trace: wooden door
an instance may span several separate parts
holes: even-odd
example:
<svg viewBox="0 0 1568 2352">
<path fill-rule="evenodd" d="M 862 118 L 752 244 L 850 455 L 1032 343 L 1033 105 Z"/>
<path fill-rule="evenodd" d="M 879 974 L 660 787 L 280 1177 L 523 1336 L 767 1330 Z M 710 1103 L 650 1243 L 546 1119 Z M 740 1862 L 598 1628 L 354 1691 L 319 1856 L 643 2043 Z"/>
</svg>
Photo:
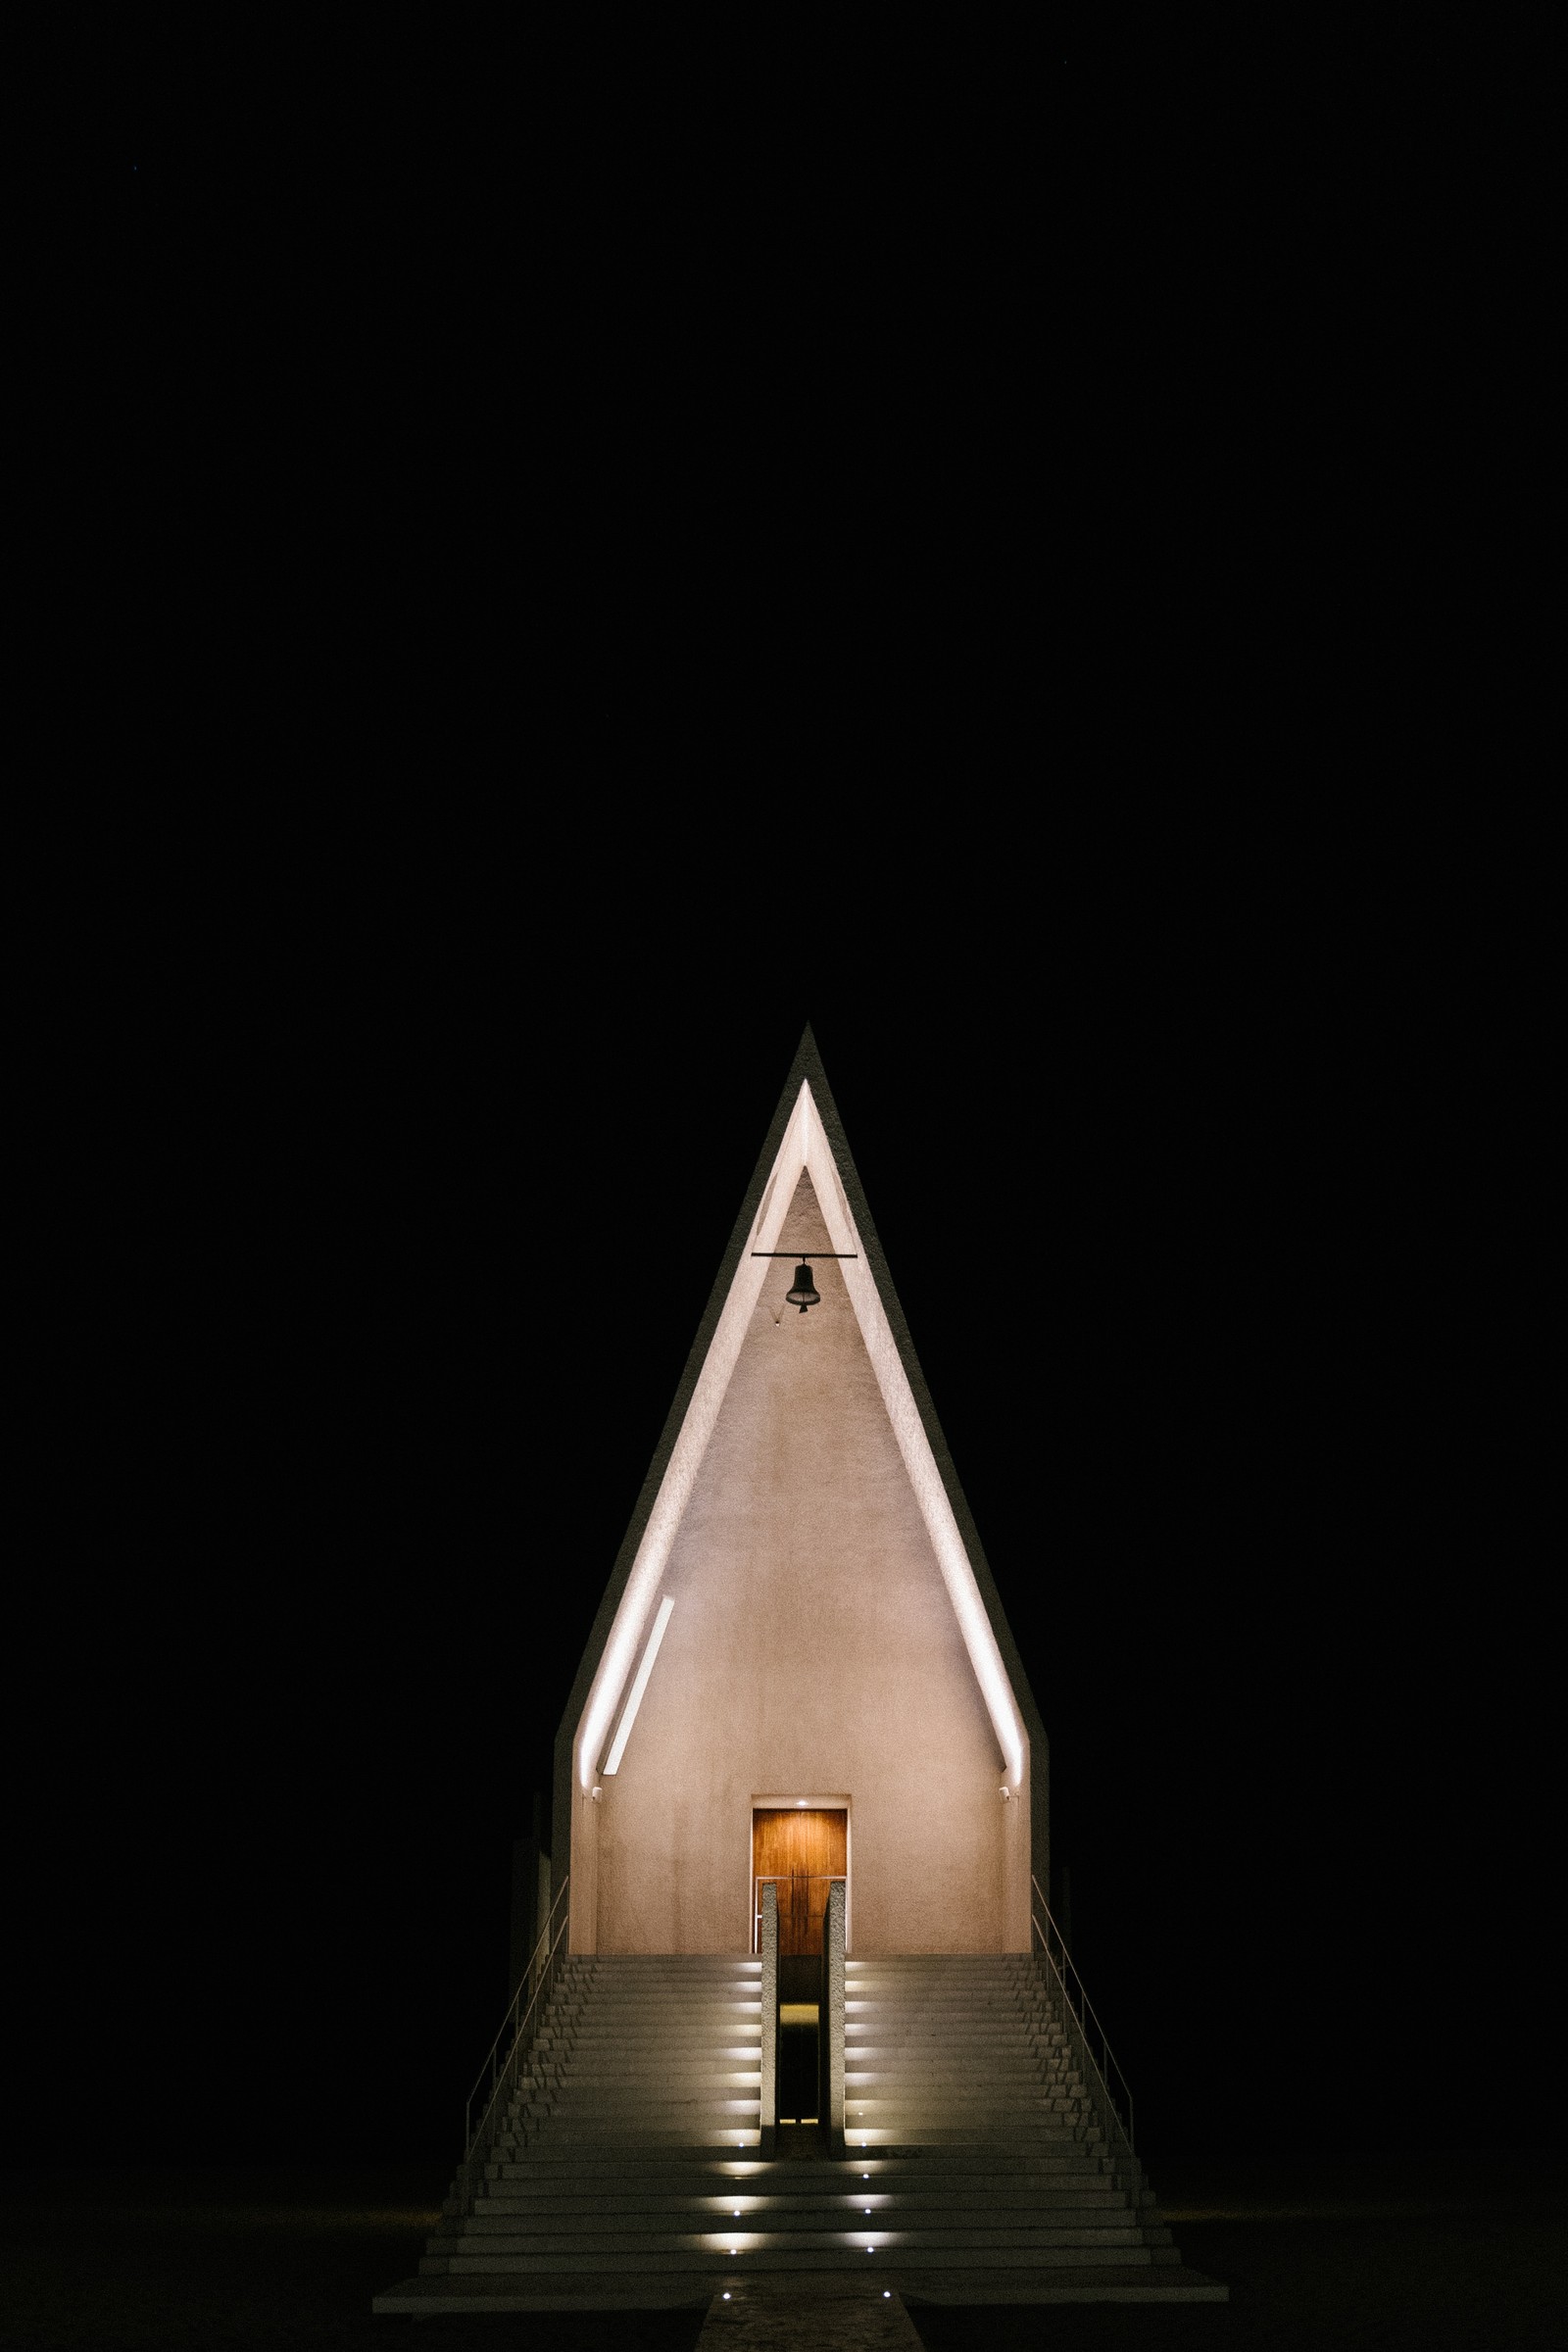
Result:
<svg viewBox="0 0 1568 2352">
<path fill-rule="evenodd" d="M 818 1953 L 821 1945 L 821 1924 L 831 1879 L 847 1875 L 847 1814 L 844 1810 L 800 1808 L 754 1811 L 754 1883 L 772 1877 L 777 1883 L 780 1956 Z"/>
</svg>

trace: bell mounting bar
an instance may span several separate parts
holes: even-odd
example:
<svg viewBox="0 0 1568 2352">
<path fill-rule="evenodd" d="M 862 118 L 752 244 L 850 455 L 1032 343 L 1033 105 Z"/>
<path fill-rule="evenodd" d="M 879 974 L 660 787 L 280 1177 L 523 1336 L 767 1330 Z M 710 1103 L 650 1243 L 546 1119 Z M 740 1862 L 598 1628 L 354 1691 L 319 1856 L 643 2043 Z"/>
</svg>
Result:
<svg viewBox="0 0 1568 2352">
<path fill-rule="evenodd" d="M 829 1259 L 858 1258 L 858 1252 L 835 1252 L 805 1250 L 787 1250 L 783 1251 L 761 1252 L 754 1251 L 749 1254 L 754 1257 L 788 1259 L 798 1263 L 817 1259 Z"/>
</svg>

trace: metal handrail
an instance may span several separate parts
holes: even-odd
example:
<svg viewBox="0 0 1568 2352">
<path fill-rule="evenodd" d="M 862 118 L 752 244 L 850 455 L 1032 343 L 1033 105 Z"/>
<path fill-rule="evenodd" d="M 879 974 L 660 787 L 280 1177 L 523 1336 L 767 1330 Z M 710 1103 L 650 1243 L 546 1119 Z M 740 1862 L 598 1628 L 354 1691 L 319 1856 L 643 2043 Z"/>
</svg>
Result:
<svg viewBox="0 0 1568 2352">
<path fill-rule="evenodd" d="M 465 2207 L 471 2196 L 473 2173 L 494 2140 L 503 2098 L 515 2082 L 520 2058 L 532 2039 L 527 2027 L 537 2008 L 541 2013 L 555 1983 L 558 1957 L 569 1924 L 569 1910 L 555 1924 L 569 1887 L 569 1872 L 551 1905 L 544 1930 L 519 1980 L 507 2014 L 466 2098 L 465 2124 L 465 2155 L 461 2175 Z M 488 2073 L 489 2080 L 476 2124 L 473 2111 Z M 532 1978 L 534 1985 L 519 2016 L 518 2007 Z"/>
<path fill-rule="evenodd" d="M 465 2147 L 471 2141 L 473 2101 L 485 2077 L 487 2069 L 491 2070 L 492 2089 L 497 2053 L 508 2036 L 508 2029 L 514 2024 L 517 2004 L 533 1977 L 541 1955 L 552 1941 L 556 1915 L 570 1880 L 568 1874 L 551 1906 L 544 1929 L 520 1975 L 506 2016 L 478 2072 L 468 2094 L 466 2106 Z M 530 1996 L 529 2007 L 537 1993 L 537 1984 Z"/>
<path fill-rule="evenodd" d="M 1074 2053 L 1090 2081 L 1089 2086 L 1102 2115 L 1108 2139 L 1122 2141 L 1135 2186 L 1139 2179 L 1134 2133 L 1134 2110 L 1130 2087 L 1083 1985 L 1082 1980 L 1036 1880 L 1031 1875 L 1031 1885 L 1039 1906 L 1038 1914 L 1032 1907 L 1031 1924 L 1040 1937 L 1044 1958 L 1059 1989 L 1063 2012 L 1062 2023 L 1070 2043 L 1077 2044 Z M 1091 2028 L 1100 2044 L 1100 2057 L 1096 2055 L 1090 2039 Z M 1109 2080 L 1114 2074 L 1115 2091 Z"/>
</svg>

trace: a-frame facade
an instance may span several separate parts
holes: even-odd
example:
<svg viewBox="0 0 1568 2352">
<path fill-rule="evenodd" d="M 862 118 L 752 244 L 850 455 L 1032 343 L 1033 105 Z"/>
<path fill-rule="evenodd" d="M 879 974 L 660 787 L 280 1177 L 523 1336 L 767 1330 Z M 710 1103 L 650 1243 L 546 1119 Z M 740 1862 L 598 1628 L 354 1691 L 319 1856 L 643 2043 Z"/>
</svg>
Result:
<svg viewBox="0 0 1568 2352">
<path fill-rule="evenodd" d="M 1029 1952 L 1031 1878 L 1049 1887 L 1048 1742 L 908 1336 L 810 1030 L 795 1058 L 582 1661 L 557 1740 L 554 1882 L 569 1874 L 569 1949 L 575 1954 L 717 1954 L 750 1950 L 756 1899 L 754 1822 L 769 1808 L 829 1808 L 846 1820 L 849 1949 L 857 1954 Z M 805 1314 L 785 1304 L 796 1251 L 808 1252 L 820 1302 Z"/>
<path fill-rule="evenodd" d="M 796 1057 L 577 1677 L 557 1742 L 553 1900 L 469 2102 L 464 2158 L 418 2274 L 374 2299 L 384 2313 L 654 2307 L 702 2300 L 736 2320 L 769 2302 L 819 2328 L 826 2303 L 863 2302 L 881 2342 L 906 2288 L 934 2303 L 1225 2300 L 1225 2287 L 1184 2272 L 1134 2151 L 1131 2100 L 1048 1908 L 1046 1740 L 923 1382 L 810 1032 Z"/>
</svg>

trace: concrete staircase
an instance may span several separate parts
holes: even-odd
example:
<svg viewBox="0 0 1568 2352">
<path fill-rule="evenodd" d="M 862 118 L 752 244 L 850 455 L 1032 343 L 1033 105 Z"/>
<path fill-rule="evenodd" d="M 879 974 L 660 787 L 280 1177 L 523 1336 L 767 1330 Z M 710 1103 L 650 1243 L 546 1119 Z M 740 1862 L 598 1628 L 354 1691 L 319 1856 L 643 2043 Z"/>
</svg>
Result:
<svg viewBox="0 0 1568 2352">
<path fill-rule="evenodd" d="M 934 2301 L 1216 2300 L 1226 2291 L 1186 2272 L 1141 2178 L 1119 2177 L 1036 1969 L 1028 1958 L 979 1956 L 846 1962 L 845 2154 L 831 2154 L 824 2134 L 791 2133 L 808 2151 L 763 2159 L 760 2146 L 761 1964 L 757 1959 L 607 1957 L 566 1962 L 481 2184 L 466 2211 L 453 2195 L 418 2276 L 375 2302 L 378 2311 L 580 2307 L 689 2301 L 772 2276 L 877 2270 L 889 2287 Z"/>
<path fill-rule="evenodd" d="M 1104 2152 L 1101 2128 L 1034 1963 L 1021 1956 L 920 1956 L 846 1962 L 845 2136 L 856 2145 L 935 2148 L 1005 2143 L 1007 2149 L 1099 2162 Z"/>
<path fill-rule="evenodd" d="M 554 2153 L 616 2154 L 685 2146 L 759 2146 L 761 2024 L 760 1959 L 682 1957 L 612 1957 L 565 1962 L 490 2169 L 524 2156 L 547 2137 Z"/>
</svg>

